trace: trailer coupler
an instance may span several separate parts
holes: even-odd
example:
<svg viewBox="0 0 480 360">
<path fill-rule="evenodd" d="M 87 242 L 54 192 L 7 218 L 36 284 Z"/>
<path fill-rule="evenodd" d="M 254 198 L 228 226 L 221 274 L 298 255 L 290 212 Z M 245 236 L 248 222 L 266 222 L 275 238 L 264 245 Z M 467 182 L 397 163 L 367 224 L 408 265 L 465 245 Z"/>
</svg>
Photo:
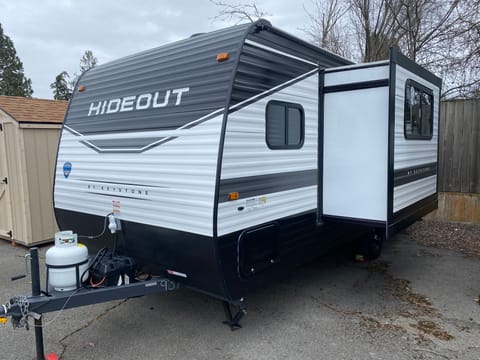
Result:
<svg viewBox="0 0 480 360">
<path fill-rule="evenodd" d="M 27 296 L 14 296 L 10 301 L 5 304 L 0 305 L 0 318 L 6 322 L 6 316 L 10 316 L 12 324 L 14 329 L 21 328 L 26 328 L 26 330 L 30 330 L 29 329 L 28 317 L 38 318 L 40 316 L 37 314 L 29 311 L 29 302 Z"/>
</svg>

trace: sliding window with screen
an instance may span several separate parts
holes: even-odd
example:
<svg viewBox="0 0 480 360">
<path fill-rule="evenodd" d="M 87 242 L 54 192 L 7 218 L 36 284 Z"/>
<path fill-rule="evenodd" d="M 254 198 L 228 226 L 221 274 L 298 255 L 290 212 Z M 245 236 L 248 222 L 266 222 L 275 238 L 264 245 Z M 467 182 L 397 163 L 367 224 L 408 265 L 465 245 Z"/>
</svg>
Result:
<svg viewBox="0 0 480 360">
<path fill-rule="evenodd" d="M 429 140 L 433 137 L 433 94 L 432 90 L 410 79 L 406 80 L 405 95 L 404 135 L 406 139 Z"/>
<path fill-rule="evenodd" d="M 304 139 L 304 110 L 300 104 L 275 101 L 270 101 L 266 107 L 266 140 L 267 144 L 270 149 L 297 149 L 302 147 Z"/>
</svg>

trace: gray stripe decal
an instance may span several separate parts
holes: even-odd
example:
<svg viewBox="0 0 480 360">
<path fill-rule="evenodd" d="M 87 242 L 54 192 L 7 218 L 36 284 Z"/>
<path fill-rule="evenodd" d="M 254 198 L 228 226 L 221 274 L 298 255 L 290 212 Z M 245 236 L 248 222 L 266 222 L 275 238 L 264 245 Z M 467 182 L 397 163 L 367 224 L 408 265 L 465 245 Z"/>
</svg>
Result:
<svg viewBox="0 0 480 360">
<path fill-rule="evenodd" d="M 424 164 L 421 165 L 409 167 L 408 168 L 398 169 L 394 171 L 394 187 L 396 187 L 405 184 L 428 177 L 432 176 L 437 174 L 437 163 L 436 162 L 432 163 Z"/>
<path fill-rule="evenodd" d="M 228 179 L 222 179 L 220 182 L 219 203 L 228 201 L 228 196 L 230 192 L 238 192 L 240 199 L 261 195 L 294 189 L 303 187 L 312 186 L 317 184 L 317 179 L 318 169 L 311 169 L 308 170 L 270 174 L 244 177 Z"/>
</svg>

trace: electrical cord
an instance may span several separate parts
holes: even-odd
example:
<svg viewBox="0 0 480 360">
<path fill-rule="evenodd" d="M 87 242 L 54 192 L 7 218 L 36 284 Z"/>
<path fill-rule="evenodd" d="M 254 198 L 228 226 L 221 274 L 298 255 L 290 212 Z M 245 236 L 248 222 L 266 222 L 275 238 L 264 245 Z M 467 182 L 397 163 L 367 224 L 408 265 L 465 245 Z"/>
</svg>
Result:
<svg viewBox="0 0 480 360">
<path fill-rule="evenodd" d="M 93 277 L 89 281 L 90 285 L 80 287 L 73 291 L 67 299 L 61 308 L 54 317 L 54 318 L 47 322 L 42 325 L 44 328 L 54 322 L 61 314 L 64 310 L 71 298 L 78 292 L 83 289 L 93 289 L 98 287 L 102 285 L 106 279 L 105 277 L 97 283 L 93 283 Z M 99 250 L 95 256 L 94 259 L 84 272 L 82 274 L 80 278 L 82 280 L 87 272 L 92 267 L 94 263 L 101 261 L 107 253 L 108 249 L 106 247 Z"/>
<path fill-rule="evenodd" d="M 64 310 L 71 298 L 79 291 L 83 289 L 94 289 L 100 287 L 105 281 L 107 277 L 103 277 L 99 282 L 95 283 L 93 282 L 93 278 L 89 276 L 89 285 L 80 287 L 73 291 L 67 299 L 60 310 L 56 313 L 55 317 L 41 326 L 46 327 L 54 322 L 61 314 Z M 95 256 L 88 266 L 86 270 L 81 275 L 80 280 L 81 282 L 84 277 L 90 270 L 94 266 L 98 263 L 105 257 L 108 252 L 108 247 L 103 247 L 105 248 L 100 249 Z M 107 224 L 108 216 L 114 214 L 111 212 L 105 216 L 104 220 L 104 224 L 101 233 L 94 235 L 78 235 L 78 238 L 85 238 L 91 240 L 98 238 L 104 235 L 107 229 Z M 114 252 L 116 249 L 116 244 L 118 240 L 117 235 L 114 242 Z"/>
<path fill-rule="evenodd" d="M 81 281 L 89 270 L 90 271 L 92 267 L 96 265 L 98 263 L 104 258 L 108 251 L 108 249 L 106 246 L 98 251 L 94 258 L 90 263 L 87 268 L 88 269 L 85 269 L 80 278 Z"/>
<path fill-rule="evenodd" d="M 104 219 L 104 223 L 102 232 L 96 235 L 78 235 L 78 238 L 86 238 L 90 240 L 92 240 L 100 237 L 104 235 L 106 231 L 107 227 L 107 224 L 108 216 L 113 214 L 113 212 L 111 212 L 107 214 Z"/>
<path fill-rule="evenodd" d="M 118 241 L 118 233 L 115 233 L 113 245 L 112 252 L 112 256 L 115 255 L 116 250 Z"/>
<path fill-rule="evenodd" d="M 92 267 L 96 265 L 96 263 L 100 262 L 107 253 L 109 248 L 104 247 L 98 251 L 93 260 L 82 274 L 79 280 L 82 280 L 88 271 L 90 271 Z M 109 213 L 104 216 L 104 222 L 102 232 L 96 235 L 78 235 L 78 238 L 85 238 L 91 240 L 98 238 L 104 235 L 107 229 L 107 221 L 109 216 L 115 214 L 112 212 Z M 113 250 L 112 254 L 114 254 L 116 250 L 118 239 L 118 234 L 116 234 L 114 239 Z M 103 280 L 96 286 L 99 286 L 105 280 Z"/>
<path fill-rule="evenodd" d="M 46 322 L 41 325 L 32 325 L 35 327 L 42 327 L 46 328 L 46 327 L 54 322 L 62 313 L 65 309 L 68 303 L 74 295 L 83 289 L 87 289 L 94 288 L 94 286 L 90 287 L 91 286 L 81 286 L 72 292 L 67 299 L 61 308 L 52 319 Z M 104 279 L 100 282 L 103 283 Z"/>
<path fill-rule="evenodd" d="M 32 325 L 35 327 L 42 327 L 46 328 L 47 326 L 51 324 L 61 315 L 71 298 L 79 291 L 84 288 L 86 288 L 83 286 L 81 287 L 80 287 L 74 291 L 70 295 L 65 302 L 62 307 L 52 319 L 46 322 L 41 325 Z"/>
<path fill-rule="evenodd" d="M 103 277 L 99 282 L 95 283 L 93 281 L 93 277 L 90 277 L 90 286 L 94 288 L 101 286 L 105 281 L 106 279 L 106 277 Z"/>
<path fill-rule="evenodd" d="M 94 289 L 102 286 L 105 281 L 106 281 L 106 277 L 103 277 L 98 283 L 94 283 L 93 277 L 89 276 L 86 281 L 88 281 L 89 285 L 79 287 L 74 291 L 70 295 L 65 302 L 62 307 L 57 313 L 54 318 L 47 322 L 42 325 L 44 327 L 48 326 L 56 320 L 64 310 L 71 298 L 79 291 L 83 289 Z M 81 274 L 80 282 L 88 272 L 106 256 L 108 252 L 108 248 L 104 247 L 99 250 L 84 272 Z M 96 239 L 104 235 L 107 229 L 107 224 L 108 216 L 114 214 L 111 212 L 105 215 L 102 232 L 96 235 L 78 235 L 78 238 L 82 238 L 91 240 Z M 118 239 L 118 235 L 117 233 L 114 240 L 113 249 L 113 253 L 115 253 L 117 245 Z"/>
</svg>

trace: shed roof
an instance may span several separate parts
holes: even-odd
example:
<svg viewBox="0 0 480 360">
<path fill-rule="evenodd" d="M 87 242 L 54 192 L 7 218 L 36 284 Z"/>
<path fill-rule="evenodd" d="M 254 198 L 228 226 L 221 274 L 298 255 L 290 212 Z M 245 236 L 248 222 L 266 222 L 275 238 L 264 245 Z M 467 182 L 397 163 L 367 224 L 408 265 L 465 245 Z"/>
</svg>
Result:
<svg viewBox="0 0 480 360">
<path fill-rule="evenodd" d="M 58 100 L 53 100 L 21 97 L 17 96 L 0 96 L 0 108 L 18 122 L 23 123 L 56 123 L 60 124 L 63 122 L 67 108 L 68 101 Z"/>
</svg>

